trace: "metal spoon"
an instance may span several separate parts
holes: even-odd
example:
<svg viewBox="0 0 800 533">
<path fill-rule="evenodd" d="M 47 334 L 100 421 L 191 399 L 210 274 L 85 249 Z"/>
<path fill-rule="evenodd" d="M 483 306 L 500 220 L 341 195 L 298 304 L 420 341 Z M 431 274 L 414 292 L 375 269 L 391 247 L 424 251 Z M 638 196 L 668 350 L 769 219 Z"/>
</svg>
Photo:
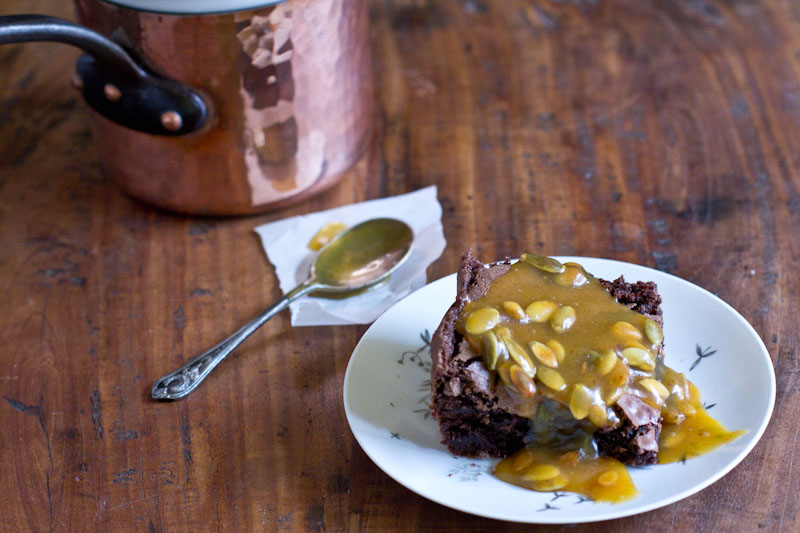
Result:
<svg viewBox="0 0 800 533">
<path fill-rule="evenodd" d="M 310 292 L 345 295 L 374 285 L 383 280 L 407 259 L 412 247 L 413 233 L 410 227 L 402 221 L 389 218 L 378 218 L 363 222 L 339 234 L 322 248 L 311 266 L 309 278 L 304 282 L 289 292 L 280 300 L 210 350 L 190 360 L 186 365 L 156 381 L 152 390 L 152 398 L 162 400 L 174 400 L 182 398 L 191 393 L 225 357 L 269 319 L 300 297 Z"/>
</svg>

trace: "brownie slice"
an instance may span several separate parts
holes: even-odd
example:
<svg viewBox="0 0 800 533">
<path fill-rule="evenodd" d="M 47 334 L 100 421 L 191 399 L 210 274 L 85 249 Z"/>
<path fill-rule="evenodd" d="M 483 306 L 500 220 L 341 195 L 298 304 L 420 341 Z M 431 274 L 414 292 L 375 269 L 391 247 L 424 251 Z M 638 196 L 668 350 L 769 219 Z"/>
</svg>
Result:
<svg viewBox="0 0 800 533">
<path fill-rule="evenodd" d="M 482 458 L 507 456 L 524 446 L 524 438 L 530 430 L 530 419 L 515 414 L 511 411 L 513 403 L 501 386 L 495 390 L 492 375 L 483 362 L 482 357 L 474 352 L 467 342 L 455 329 L 455 323 L 461 311 L 468 301 L 479 298 L 485 294 L 493 280 L 506 273 L 511 263 L 507 261 L 487 267 L 475 258 L 470 250 L 462 258 L 457 276 L 457 292 L 456 301 L 447 312 L 432 338 L 431 345 L 432 368 L 431 391 L 433 413 L 439 424 L 440 431 L 449 450 L 456 455 Z"/>
<path fill-rule="evenodd" d="M 515 414 L 513 400 L 503 386 L 497 386 L 496 377 L 486 367 L 481 357 L 455 329 L 455 322 L 466 303 L 481 298 L 494 280 L 508 271 L 511 262 L 506 261 L 485 265 L 474 257 L 470 249 L 462 256 L 457 276 L 457 296 L 433 336 L 431 344 L 432 369 L 431 374 L 432 412 L 438 423 L 444 444 L 456 455 L 480 458 L 508 456 L 523 447 L 531 426 L 529 419 Z M 628 464 L 650 464 L 656 461 L 658 435 L 661 427 L 660 412 L 633 395 L 622 395 L 614 408 L 621 422 L 617 427 L 596 433 L 595 438 L 601 454 L 618 459 Z M 661 323 L 660 297 L 653 282 L 628 283 L 621 277 L 612 282 L 599 280 L 620 303 Z"/>
</svg>

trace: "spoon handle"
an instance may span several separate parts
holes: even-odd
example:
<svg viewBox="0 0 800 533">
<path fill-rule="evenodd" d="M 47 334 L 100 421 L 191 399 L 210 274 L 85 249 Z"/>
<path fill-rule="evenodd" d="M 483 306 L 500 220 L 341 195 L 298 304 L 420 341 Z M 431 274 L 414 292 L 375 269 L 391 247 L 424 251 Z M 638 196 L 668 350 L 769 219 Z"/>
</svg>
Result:
<svg viewBox="0 0 800 533">
<path fill-rule="evenodd" d="M 293 301 L 318 287 L 316 283 L 308 281 L 295 288 L 274 304 L 211 349 L 193 358 L 180 368 L 162 377 L 156 381 L 152 389 L 152 398 L 159 400 L 175 400 L 183 398 L 192 392 L 211 372 L 221 361 L 262 325 L 285 308 Z"/>
</svg>

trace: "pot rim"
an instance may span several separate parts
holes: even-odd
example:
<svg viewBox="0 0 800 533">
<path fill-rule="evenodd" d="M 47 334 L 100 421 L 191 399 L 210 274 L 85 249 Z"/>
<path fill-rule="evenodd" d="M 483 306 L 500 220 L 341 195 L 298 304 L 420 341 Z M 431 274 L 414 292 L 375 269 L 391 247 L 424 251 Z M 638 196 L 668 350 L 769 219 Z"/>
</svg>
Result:
<svg viewBox="0 0 800 533">
<path fill-rule="evenodd" d="M 252 10 L 272 6 L 288 0 L 98 0 L 98 1 L 133 10 L 149 13 L 176 15 L 213 15 Z"/>
</svg>

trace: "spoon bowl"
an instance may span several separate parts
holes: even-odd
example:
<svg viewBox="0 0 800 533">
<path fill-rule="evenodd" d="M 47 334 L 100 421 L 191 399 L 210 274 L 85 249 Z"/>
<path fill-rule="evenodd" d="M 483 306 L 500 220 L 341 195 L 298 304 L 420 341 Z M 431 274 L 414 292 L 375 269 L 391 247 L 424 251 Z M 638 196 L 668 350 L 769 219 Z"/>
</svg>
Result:
<svg viewBox="0 0 800 533">
<path fill-rule="evenodd" d="M 315 280 L 322 286 L 314 290 L 321 292 L 348 292 L 362 289 L 376 284 L 394 271 L 407 259 L 413 243 L 413 233 L 410 227 L 402 221 L 389 218 L 377 218 L 361 223 L 339 234 L 322 248 L 311 267 L 311 278 Z"/>
<path fill-rule="evenodd" d="M 313 291 L 322 294 L 333 294 L 343 297 L 351 296 L 384 280 L 409 257 L 413 244 L 413 232 L 409 226 L 400 220 L 388 218 L 377 218 L 363 222 L 344 231 L 335 237 L 321 249 L 311 266 L 309 278 L 289 292 L 285 296 L 224 340 L 206 352 L 192 359 L 182 367 L 164 376 L 155 382 L 152 391 L 152 398 L 160 400 L 175 400 L 185 397 L 193 391 L 227 355 L 269 319 L 289 305 L 293 301 Z"/>
</svg>

